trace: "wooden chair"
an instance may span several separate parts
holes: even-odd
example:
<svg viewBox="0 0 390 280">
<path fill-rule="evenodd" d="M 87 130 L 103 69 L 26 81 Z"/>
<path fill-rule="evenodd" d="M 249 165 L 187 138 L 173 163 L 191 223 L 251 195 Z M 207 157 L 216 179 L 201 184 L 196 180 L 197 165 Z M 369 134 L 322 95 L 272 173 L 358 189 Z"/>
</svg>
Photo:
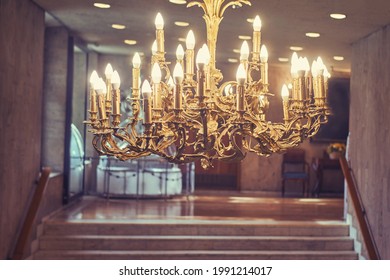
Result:
<svg viewBox="0 0 390 280">
<path fill-rule="evenodd" d="M 284 197 L 285 193 L 286 183 L 288 181 L 300 181 L 302 184 L 302 196 L 304 197 L 307 192 L 307 187 L 309 183 L 309 166 L 305 159 L 305 150 L 297 148 L 288 150 L 283 156 L 282 169 L 282 196 Z"/>
</svg>

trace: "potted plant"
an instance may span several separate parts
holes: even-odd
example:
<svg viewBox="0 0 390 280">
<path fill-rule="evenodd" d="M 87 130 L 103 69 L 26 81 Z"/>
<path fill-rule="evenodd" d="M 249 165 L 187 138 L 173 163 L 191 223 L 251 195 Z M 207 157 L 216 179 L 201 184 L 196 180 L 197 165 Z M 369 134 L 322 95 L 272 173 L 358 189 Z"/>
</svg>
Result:
<svg viewBox="0 0 390 280">
<path fill-rule="evenodd" d="M 330 159 L 338 159 L 340 156 L 345 154 L 346 149 L 345 144 L 341 143 L 331 143 L 327 148 L 327 152 L 329 156 Z"/>
</svg>

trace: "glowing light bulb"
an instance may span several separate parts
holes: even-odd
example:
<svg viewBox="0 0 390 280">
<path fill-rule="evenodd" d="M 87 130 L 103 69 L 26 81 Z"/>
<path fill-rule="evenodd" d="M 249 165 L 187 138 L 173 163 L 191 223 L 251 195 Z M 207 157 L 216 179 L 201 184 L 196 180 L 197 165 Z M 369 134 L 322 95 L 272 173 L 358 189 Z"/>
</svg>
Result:
<svg viewBox="0 0 390 280">
<path fill-rule="evenodd" d="M 182 83 L 184 76 L 184 74 L 182 66 L 180 63 L 176 63 L 176 64 L 174 68 L 173 75 L 175 84 L 178 84 Z"/>
<path fill-rule="evenodd" d="M 121 83 L 119 75 L 117 71 L 115 70 L 112 75 L 111 82 L 114 88 L 114 89 L 118 89 L 120 87 L 120 83 Z"/>
<path fill-rule="evenodd" d="M 259 16 L 257 15 L 254 20 L 253 25 L 254 32 L 255 31 L 260 31 L 262 26 L 261 20 Z"/>
<path fill-rule="evenodd" d="M 89 80 L 92 87 L 94 87 L 94 85 L 98 80 L 99 78 L 97 72 L 94 70 L 91 75 L 90 78 L 90 80 Z"/>
<path fill-rule="evenodd" d="M 133 57 L 132 61 L 134 69 L 135 68 L 140 68 L 141 60 L 140 56 L 138 52 L 137 51 Z"/>
<path fill-rule="evenodd" d="M 179 60 L 183 60 L 184 56 L 184 50 L 181 44 L 179 44 L 176 51 L 176 58 Z"/>
<path fill-rule="evenodd" d="M 111 79 L 112 73 L 113 73 L 113 69 L 110 63 L 108 63 L 105 69 L 105 73 L 106 79 Z"/>
<path fill-rule="evenodd" d="M 195 39 L 194 34 L 192 30 L 190 30 L 187 35 L 186 40 L 186 48 L 189 49 L 194 49 L 195 45 Z"/>
<path fill-rule="evenodd" d="M 161 82 L 162 72 L 161 74 L 161 69 L 158 63 L 157 62 L 155 63 L 154 64 L 152 68 L 152 79 L 153 83 L 157 84 Z"/>
<path fill-rule="evenodd" d="M 286 84 L 285 83 L 282 87 L 281 94 L 282 98 L 290 97 L 289 96 L 289 92 L 288 88 Z"/>
<path fill-rule="evenodd" d="M 236 76 L 237 83 L 240 85 L 243 85 L 245 83 L 246 77 L 247 76 L 245 68 L 243 64 L 240 64 L 237 71 Z"/>
<path fill-rule="evenodd" d="M 152 91 L 150 84 L 147 80 L 144 80 L 143 84 L 142 85 L 141 91 L 143 96 L 143 98 L 150 98 Z"/>
<path fill-rule="evenodd" d="M 262 63 L 263 61 L 263 63 L 268 61 L 268 53 L 267 49 L 265 45 L 262 45 L 260 52 L 260 59 Z"/>
<path fill-rule="evenodd" d="M 159 13 L 156 15 L 155 22 L 156 29 L 161 29 L 159 30 L 163 29 L 164 25 L 164 21 L 162 15 Z"/>
<path fill-rule="evenodd" d="M 249 46 L 246 40 L 244 41 L 243 41 L 240 52 L 240 60 L 248 60 L 250 51 L 249 50 Z"/>
</svg>

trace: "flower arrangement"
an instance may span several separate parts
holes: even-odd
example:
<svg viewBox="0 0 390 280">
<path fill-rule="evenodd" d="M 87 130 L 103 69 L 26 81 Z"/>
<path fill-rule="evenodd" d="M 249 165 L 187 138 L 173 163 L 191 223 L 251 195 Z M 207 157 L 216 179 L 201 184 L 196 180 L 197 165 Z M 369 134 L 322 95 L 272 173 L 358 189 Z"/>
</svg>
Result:
<svg viewBox="0 0 390 280">
<path fill-rule="evenodd" d="M 331 143 L 327 148 L 327 150 L 326 150 L 329 155 L 330 158 L 333 159 L 337 159 L 341 154 L 345 154 L 346 148 L 345 144 L 341 143 Z"/>
</svg>

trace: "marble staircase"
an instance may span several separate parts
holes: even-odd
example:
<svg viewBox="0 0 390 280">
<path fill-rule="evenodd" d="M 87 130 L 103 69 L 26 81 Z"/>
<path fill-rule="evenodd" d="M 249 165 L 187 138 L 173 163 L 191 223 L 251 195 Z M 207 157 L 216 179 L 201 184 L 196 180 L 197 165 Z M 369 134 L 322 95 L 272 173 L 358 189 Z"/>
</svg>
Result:
<svg viewBox="0 0 390 280">
<path fill-rule="evenodd" d="M 180 259 L 303 259 L 307 260 L 316 259 L 358 259 L 353 247 L 353 241 L 349 236 L 349 228 L 345 222 L 336 220 L 318 221 L 235 220 L 149 220 L 135 219 L 130 221 L 100 222 L 93 220 L 80 222 L 48 220 L 44 222 L 42 233 L 36 244 L 36 251 L 33 255 L 32 259 Z"/>
</svg>

